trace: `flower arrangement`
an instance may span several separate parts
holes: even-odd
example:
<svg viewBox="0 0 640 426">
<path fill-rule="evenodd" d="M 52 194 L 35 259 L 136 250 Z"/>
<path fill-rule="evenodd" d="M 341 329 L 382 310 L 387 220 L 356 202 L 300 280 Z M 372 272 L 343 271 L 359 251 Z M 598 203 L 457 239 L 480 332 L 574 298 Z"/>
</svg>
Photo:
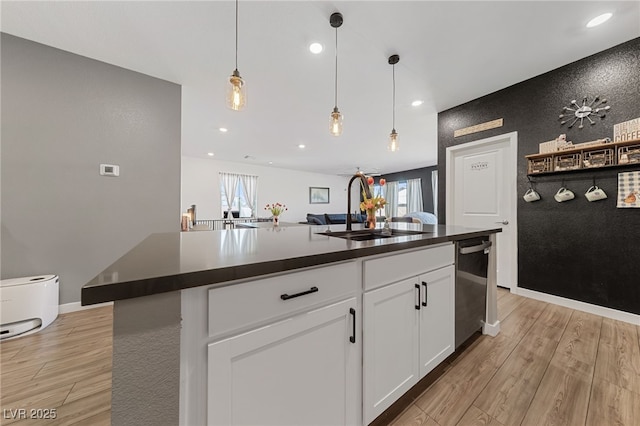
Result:
<svg viewBox="0 0 640 426">
<path fill-rule="evenodd" d="M 376 211 L 382 209 L 386 205 L 386 201 L 384 197 L 382 197 L 381 191 L 375 195 L 373 186 L 375 181 L 373 177 L 367 177 L 367 183 L 371 197 L 367 197 L 365 189 L 362 182 L 361 183 L 363 200 L 360 204 L 360 209 L 366 211 L 367 215 L 368 228 L 374 228 L 376 220 Z M 385 178 L 380 178 L 379 183 L 380 187 L 384 186 L 386 182 Z"/>
<path fill-rule="evenodd" d="M 271 204 L 267 204 L 264 209 L 269 210 L 274 217 L 280 216 L 283 212 L 288 210 L 288 209 L 285 204 L 277 203 L 273 203 Z"/>
</svg>

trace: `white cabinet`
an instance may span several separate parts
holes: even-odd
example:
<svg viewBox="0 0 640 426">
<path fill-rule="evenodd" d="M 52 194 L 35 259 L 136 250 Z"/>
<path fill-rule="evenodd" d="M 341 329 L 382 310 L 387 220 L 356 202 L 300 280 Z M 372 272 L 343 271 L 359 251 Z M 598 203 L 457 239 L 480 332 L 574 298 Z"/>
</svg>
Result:
<svg viewBox="0 0 640 426">
<path fill-rule="evenodd" d="M 353 425 L 359 421 L 359 344 L 356 323 L 356 297 L 291 317 L 208 345 L 208 374 L 207 387 L 208 413 L 207 424 L 214 425 Z"/>
<path fill-rule="evenodd" d="M 453 265 L 419 276 L 421 291 L 421 308 L 419 312 L 420 320 L 420 376 L 423 377 L 455 351 L 455 315 L 454 311 L 455 301 L 455 273 Z"/>
<path fill-rule="evenodd" d="M 363 307 L 363 387 L 364 421 L 368 424 L 413 386 L 418 381 L 419 371 L 419 316 L 416 307 L 419 302 L 416 287 L 417 279 L 408 279 L 403 281 L 365 293 Z"/>
<path fill-rule="evenodd" d="M 365 292 L 363 302 L 363 390 L 364 424 L 370 423 L 423 377 L 454 351 L 454 299 L 455 295 L 453 257 L 453 248 L 449 246 L 450 256 L 446 262 L 450 265 L 423 274 Z M 429 256 L 429 249 L 418 252 L 423 256 Z"/>
</svg>

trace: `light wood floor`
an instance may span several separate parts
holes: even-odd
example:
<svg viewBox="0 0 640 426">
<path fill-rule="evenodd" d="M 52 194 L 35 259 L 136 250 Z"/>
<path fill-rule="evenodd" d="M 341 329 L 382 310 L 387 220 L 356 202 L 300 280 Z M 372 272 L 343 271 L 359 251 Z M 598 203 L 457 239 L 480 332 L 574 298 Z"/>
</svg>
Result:
<svg viewBox="0 0 640 426">
<path fill-rule="evenodd" d="M 495 337 L 481 336 L 446 368 L 446 372 L 421 395 L 394 421 L 393 425 L 465 426 L 478 425 L 496 426 L 523 425 L 586 425 L 591 426 L 640 425 L 640 327 L 521 297 L 500 289 L 498 303 L 501 333 Z M 105 307 L 61 315 L 54 323 L 40 333 L 0 343 L 1 425 L 110 425 L 112 331 L 112 308 Z M 20 420 L 7 418 L 19 408 L 32 409 L 56 409 L 57 418 L 53 420 Z"/>
<path fill-rule="evenodd" d="M 60 315 L 51 325 L 40 332 L 0 343 L 0 389 L 1 403 L 0 424 L 16 426 L 29 425 L 85 425 L 89 426 L 110 425 L 112 350 L 112 307 L 102 307 Z M 56 419 L 34 419 L 32 415 L 50 414 L 54 408 Z M 44 411 L 31 413 L 39 409 Z"/>
<path fill-rule="evenodd" d="M 514 295 L 505 290 L 499 289 L 498 310 L 502 333 L 495 337 L 482 336 L 453 361 L 444 374 L 423 393 L 391 425 L 465 426 L 478 425 L 496 426 L 525 425 L 586 425 L 591 426 L 640 425 L 640 327 L 625 323 Z"/>
</svg>

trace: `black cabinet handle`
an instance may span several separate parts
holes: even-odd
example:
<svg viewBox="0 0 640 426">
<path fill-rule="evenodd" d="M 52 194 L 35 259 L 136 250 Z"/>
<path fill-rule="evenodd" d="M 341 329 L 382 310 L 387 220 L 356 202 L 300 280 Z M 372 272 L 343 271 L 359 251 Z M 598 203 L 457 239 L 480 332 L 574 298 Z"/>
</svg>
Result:
<svg viewBox="0 0 640 426">
<path fill-rule="evenodd" d="M 426 307 L 428 303 L 428 290 L 427 283 L 424 281 L 422 281 L 422 285 L 424 286 L 424 293 L 425 291 L 424 301 L 422 302 L 422 306 Z"/>
<path fill-rule="evenodd" d="M 294 294 L 291 295 L 287 294 L 283 294 L 279 297 L 283 300 L 286 300 L 298 297 L 309 294 L 314 293 L 319 291 L 317 287 L 313 286 L 309 290 Z"/>
<path fill-rule="evenodd" d="M 356 341 L 356 312 L 354 308 L 350 308 L 349 312 L 353 317 L 353 322 L 352 335 L 349 339 L 351 343 L 355 343 Z"/>
<path fill-rule="evenodd" d="M 420 301 L 421 297 L 420 292 L 420 288 L 419 284 L 415 284 L 415 287 L 418 291 L 418 301 L 415 306 L 416 311 L 417 310 L 420 310 Z"/>
</svg>

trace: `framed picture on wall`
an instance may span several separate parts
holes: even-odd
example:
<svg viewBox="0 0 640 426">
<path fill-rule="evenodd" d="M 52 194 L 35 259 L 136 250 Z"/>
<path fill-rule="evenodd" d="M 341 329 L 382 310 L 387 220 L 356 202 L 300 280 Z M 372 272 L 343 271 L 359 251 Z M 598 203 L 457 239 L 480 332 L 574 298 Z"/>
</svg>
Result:
<svg viewBox="0 0 640 426">
<path fill-rule="evenodd" d="M 330 195 L 329 188 L 317 187 L 309 187 L 309 204 L 328 204 L 330 201 Z"/>
</svg>

